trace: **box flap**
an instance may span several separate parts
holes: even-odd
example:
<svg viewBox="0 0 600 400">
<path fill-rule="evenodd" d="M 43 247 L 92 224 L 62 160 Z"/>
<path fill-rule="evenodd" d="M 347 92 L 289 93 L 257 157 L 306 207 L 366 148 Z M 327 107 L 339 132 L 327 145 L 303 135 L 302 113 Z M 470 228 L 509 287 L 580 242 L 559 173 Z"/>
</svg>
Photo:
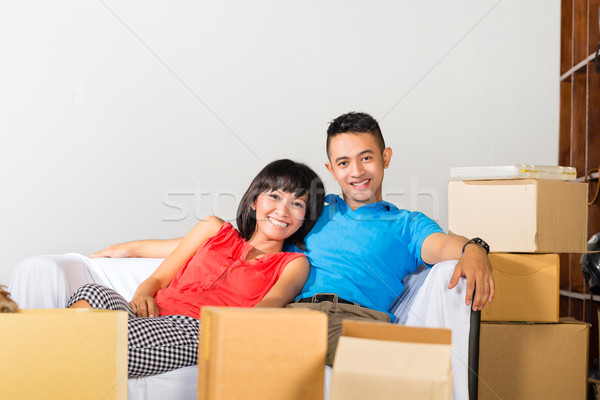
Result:
<svg viewBox="0 0 600 400">
<path fill-rule="evenodd" d="M 389 341 L 394 341 L 418 343 L 440 344 L 451 345 L 451 329 L 434 328 L 412 327 L 375 321 L 371 322 L 361 321 L 345 320 L 342 324 L 342 335 L 349 337 L 364 338 Z"/>
</svg>

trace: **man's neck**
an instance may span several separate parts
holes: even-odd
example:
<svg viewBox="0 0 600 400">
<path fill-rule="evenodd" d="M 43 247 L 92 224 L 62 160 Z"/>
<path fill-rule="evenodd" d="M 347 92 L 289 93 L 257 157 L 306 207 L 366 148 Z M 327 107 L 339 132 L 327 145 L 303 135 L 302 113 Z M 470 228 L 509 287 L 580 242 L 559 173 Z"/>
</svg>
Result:
<svg viewBox="0 0 600 400">
<path fill-rule="evenodd" d="M 364 201 L 358 201 L 351 199 L 344 194 L 343 199 L 346 203 L 351 209 L 353 211 L 362 206 L 368 204 L 377 203 L 382 201 L 382 197 L 380 194 L 369 199 Z"/>
</svg>

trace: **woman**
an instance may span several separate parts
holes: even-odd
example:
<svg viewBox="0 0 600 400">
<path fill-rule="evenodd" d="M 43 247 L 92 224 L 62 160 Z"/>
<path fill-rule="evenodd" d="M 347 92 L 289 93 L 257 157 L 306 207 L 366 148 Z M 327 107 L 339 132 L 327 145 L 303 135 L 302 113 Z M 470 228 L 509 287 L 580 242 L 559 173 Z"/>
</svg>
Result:
<svg viewBox="0 0 600 400">
<path fill-rule="evenodd" d="M 186 235 L 175 249 L 159 266 L 153 274 L 140 285 L 129 303 L 113 290 L 96 284 L 85 285 L 74 293 L 68 303 L 70 307 L 82 307 L 129 311 L 128 377 L 150 376 L 197 363 L 197 352 L 200 309 L 205 305 L 252 307 L 281 307 L 293 300 L 300 291 L 308 276 L 310 266 L 304 254 L 281 252 L 285 240 L 302 247 L 304 238 L 314 225 L 324 203 L 324 186 L 315 172 L 305 165 L 289 160 L 278 160 L 267 165 L 253 180 L 239 204 L 236 221 L 239 231 L 230 224 L 214 216 L 202 220 Z"/>
</svg>

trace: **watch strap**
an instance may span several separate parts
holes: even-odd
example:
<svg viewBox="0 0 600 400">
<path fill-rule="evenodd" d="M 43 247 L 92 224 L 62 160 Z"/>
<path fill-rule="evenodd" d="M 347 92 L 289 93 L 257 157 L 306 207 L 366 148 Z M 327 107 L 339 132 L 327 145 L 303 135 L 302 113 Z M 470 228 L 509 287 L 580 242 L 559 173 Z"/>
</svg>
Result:
<svg viewBox="0 0 600 400">
<path fill-rule="evenodd" d="M 482 239 L 478 237 L 476 237 L 469 240 L 469 241 L 465 243 L 462 249 L 462 253 L 464 253 L 466 246 L 473 243 L 485 249 L 487 254 L 489 254 L 490 250 L 490 248 L 488 244 Z"/>
</svg>

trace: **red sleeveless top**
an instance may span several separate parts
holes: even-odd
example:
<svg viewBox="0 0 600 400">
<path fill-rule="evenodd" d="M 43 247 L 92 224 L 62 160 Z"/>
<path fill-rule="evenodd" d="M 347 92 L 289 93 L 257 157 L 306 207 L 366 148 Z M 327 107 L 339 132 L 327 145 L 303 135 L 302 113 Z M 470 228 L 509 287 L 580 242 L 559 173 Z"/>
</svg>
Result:
<svg viewBox="0 0 600 400">
<path fill-rule="evenodd" d="M 262 300 L 278 279 L 286 265 L 292 260 L 304 255 L 300 253 L 291 253 L 283 252 L 266 254 L 250 261 L 244 261 L 252 247 L 230 223 L 224 223 L 216 235 L 206 240 L 198 250 L 176 275 L 168 287 L 160 290 L 154 296 L 161 315 L 185 315 L 199 319 L 201 306 L 208 305 L 244 307 L 252 307 Z"/>
</svg>

